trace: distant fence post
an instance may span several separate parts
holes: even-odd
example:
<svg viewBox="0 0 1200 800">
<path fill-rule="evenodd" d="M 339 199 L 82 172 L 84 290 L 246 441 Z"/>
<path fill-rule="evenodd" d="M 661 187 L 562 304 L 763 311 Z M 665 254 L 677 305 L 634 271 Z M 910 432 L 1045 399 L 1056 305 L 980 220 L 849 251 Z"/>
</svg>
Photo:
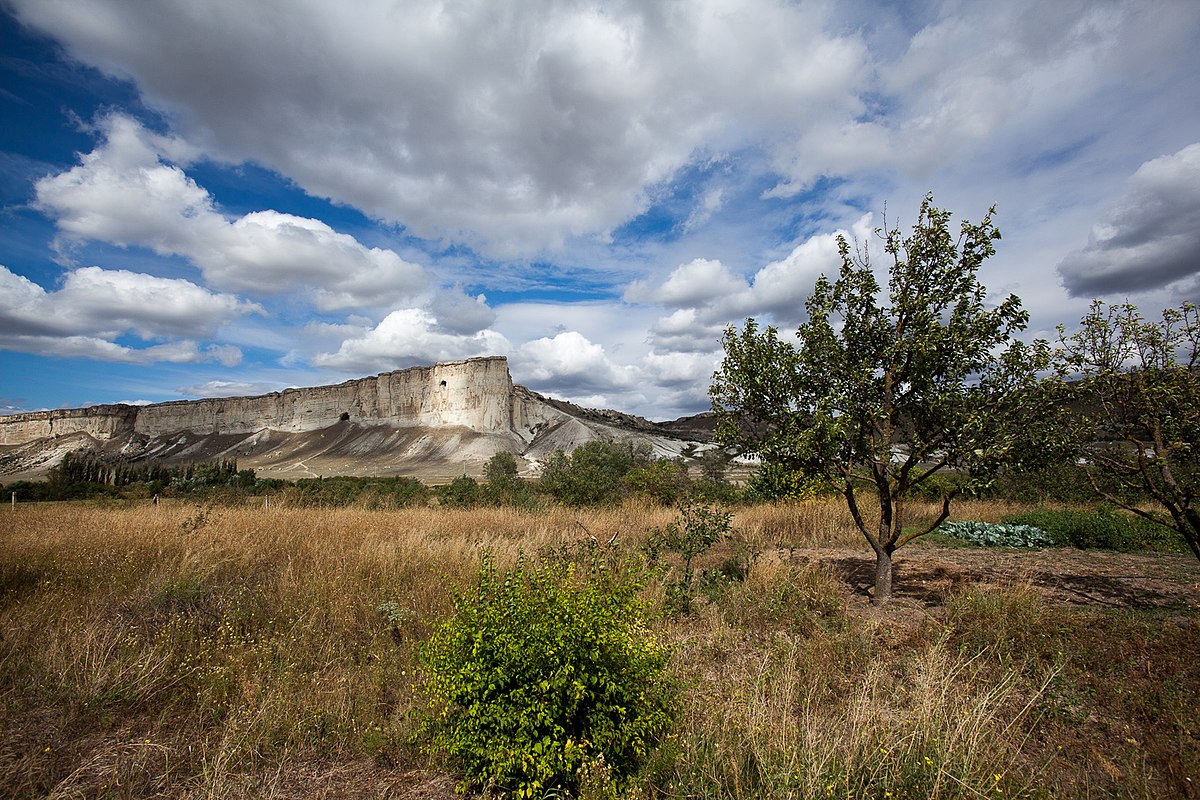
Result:
<svg viewBox="0 0 1200 800">
<path fill-rule="evenodd" d="M 265 495 L 264 496 L 264 511 L 269 511 L 269 496 Z"/>
<path fill-rule="evenodd" d="M 11 494 L 11 498 L 12 510 L 15 511 L 16 501 L 16 493 L 14 490 Z"/>
</svg>

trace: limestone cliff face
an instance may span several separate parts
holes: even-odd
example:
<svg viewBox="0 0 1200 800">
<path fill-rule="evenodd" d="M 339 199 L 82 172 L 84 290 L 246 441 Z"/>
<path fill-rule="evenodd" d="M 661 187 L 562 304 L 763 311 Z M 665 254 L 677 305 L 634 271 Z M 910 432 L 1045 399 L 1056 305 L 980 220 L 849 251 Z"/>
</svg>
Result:
<svg viewBox="0 0 1200 800">
<path fill-rule="evenodd" d="M 104 440 L 132 432 L 139 409 L 133 406 L 121 405 L 101 405 L 86 408 L 37 412 L 0 417 L 0 445 L 17 445 L 43 439 L 79 433 L 84 433 L 96 439 Z"/>
<path fill-rule="evenodd" d="M 44 438 L 82 432 L 102 441 L 131 432 L 152 438 L 185 431 L 198 434 L 247 434 L 265 430 L 300 432 L 323 429 L 347 417 L 360 426 L 383 425 L 398 427 L 461 427 L 481 434 L 513 431 L 513 385 L 503 356 L 444 363 L 397 371 L 335 385 L 287 390 L 260 396 L 180 401 L 142 406 L 107 405 L 81 409 L 49 411 L 0 417 L 0 445 L 17 445 Z"/>
<path fill-rule="evenodd" d="M 554 450 L 570 450 L 590 440 L 637 439 L 661 456 L 675 457 L 687 446 L 687 441 L 660 424 L 614 412 L 593 411 L 542 396 L 512 383 L 504 356 L 457 361 L 391 372 L 330 386 L 294 389 L 258 396 L 171 402 L 144 406 L 110 405 L 0 417 L 0 475 L 42 476 L 69 451 L 82 448 L 123 459 L 151 459 L 170 464 L 232 458 L 265 476 L 291 478 L 325 475 L 371 475 L 414 474 L 433 479 L 448 479 L 467 472 L 478 473 L 493 454 L 502 450 L 521 455 L 532 472 Z"/>
</svg>

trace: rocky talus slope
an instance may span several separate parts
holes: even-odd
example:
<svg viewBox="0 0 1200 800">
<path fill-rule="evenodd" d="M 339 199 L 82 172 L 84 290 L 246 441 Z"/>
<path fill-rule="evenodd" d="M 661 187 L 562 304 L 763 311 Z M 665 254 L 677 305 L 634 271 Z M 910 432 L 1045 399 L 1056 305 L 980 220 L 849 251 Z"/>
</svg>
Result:
<svg viewBox="0 0 1200 800">
<path fill-rule="evenodd" d="M 477 474 L 493 453 L 504 450 L 523 457 L 529 470 L 536 471 L 542 459 L 557 449 L 570 450 L 588 441 L 630 439 L 645 443 L 661 456 L 673 456 L 705 437 L 703 419 L 691 424 L 657 423 L 612 411 L 596 411 L 549 399 L 513 383 L 504 357 L 488 357 L 411 368 L 329 386 L 294 389 L 259 396 L 179 401 L 142 406 L 112 405 L 0 416 L 0 475 L 6 479 L 40 477 L 69 452 L 82 449 L 137 461 L 150 459 L 179 463 L 233 458 L 264 476 L 294 478 L 336 475 L 412 475 L 429 481 L 465 474 Z"/>
</svg>

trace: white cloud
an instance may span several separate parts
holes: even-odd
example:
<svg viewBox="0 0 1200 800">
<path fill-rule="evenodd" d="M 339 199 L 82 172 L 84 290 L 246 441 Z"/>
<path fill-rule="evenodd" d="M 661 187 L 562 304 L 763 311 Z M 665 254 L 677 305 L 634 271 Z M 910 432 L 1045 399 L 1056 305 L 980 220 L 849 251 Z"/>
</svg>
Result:
<svg viewBox="0 0 1200 800">
<path fill-rule="evenodd" d="M 659 287 L 651 289 L 643 282 L 634 282 L 624 294 L 627 301 L 653 301 L 672 308 L 694 308 L 707 305 L 718 299 L 724 299 L 744 293 L 747 288 L 745 278 L 734 274 L 722 262 L 706 259 L 697 259 L 676 268 Z"/>
<path fill-rule="evenodd" d="M 214 379 L 195 385 L 177 388 L 178 393 L 184 396 L 214 398 L 256 396 L 265 394 L 280 389 L 278 385 L 268 382 L 258 381 L 218 380 Z"/>
<path fill-rule="evenodd" d="M 1057 267 L 1065 288 L 1074 296 L 1109 295 L 1158 289 L 1175 282 L 1200 276 L 1200 143 L 1194 143 L 1177 152 L 1145 162 L 1132 176 L 1128 190 L 1092 230 L 1087 246 L 1068 254 Z"/>
<path fill-rule="evenodd" d="M 474 334 L 490 327 L 495 323 L 497 316 L 494 310 L 489 307 L 485 296 L 481 294 L 471 298 L 464 294 L 459 286 L 454 289 L 440 292 L 435 295 L 430 305 L 430 311 L 436 318 L 440 328 L 447 332 L 464 335 Z"/>
<path fill-rule="evenodd" d="M 837 241 L 839 235 L 865 246 L 870 246 L 872 214 L 860 216 L 850 230 L 814 235 L 798 244 L 784 258 L 765 264 L 749 280 L 735 274 L 719 261 L 698 259 L 678 267 L 655 287 L 646 281 L 633 282 L 623 295 L 628 302 L 656 303 L 673 310 L 650 327 L 650 340 L 657 354 L 689 354 L 688 359 L 720 350 L 721 332 L 727 325 L 740 323 L 746 317 L 767 318 L 776 325 L 793 326 L 803 317 L 804 303 L 816 280 L 822 274 L 835 276 L 840 266 Z"/>
<path fill-rule="evenodd" d="M 647 206 L 647 188 L 669 179 L 701 150 L 794 137 L 823 118 L 853 119 L 863 110 L 858 94 L 869 75 L 868 52 L 857 34 L 844 30 L 823 5 L 796 5 L 778 0 L 712 0 L 667 6 L 548 0 L 503 5 L 376 0 L 356 3 L 353 11 L 319 2 L 209 0 L 202 15 L 189 0 L 163 0 L 153 14 L 133 13 L 119 0 L 12 1 L 22 22 L 58 38 L 77 59 L 137 83 L 148 103 L 167 114 L 189 142 L 201 143 L 206 153 L 235 163 L 253 159 L 290 177 L 312 194 L 336 199 L 429 237 L 448 236 L 511 254 L 555 246 L 572 236 L 609 231 Z"/>
<path fill-rule="evenodd" d="M 392 311 L 377 326 L 361 335 L 344 340 L 337 352 L 318 354 L 312 361 L 314 366 L 361 374 L 372 373 L 439 361 L 454 360 L 476 356 L 503 354 L 511 349 L 509 342 L 496 332 L 487 329 L 467 336 L 439 331 L 438 319 L 426 310 L 414 308 Z"/>
<path fill-rule="evenodd" d="M 67 272 L 61 288 L 51 292 L 0 265 L 0 347 L 56 355 L 81 356 L 132 363 L 170 362 L 181 363 L 215 360 L 230 367 L 240 362 L 242 355 L 237 347 L 214 344 L 202 349 L 194 342 L 183 340 L 134 349 L 111 341 L 130 332 L 145 341 L 177 337 L 211 338 L 224 325 L 244 315 L 264 312 L 259 305 L 242 301 L 233 296 L 211 292 L 184 280 L 160 278 L 126 271 L 87 267 Z"/>
<path fill-rule="evenodd" d="M 635 385 L 639 376 L 635 367 L 619 365 L 610 360 L 603 347 L 591 341 L 577 331 L 565 331 L 553 337 L 544 337 L 523 344 L 512 356 L 513 368 L 531 388 L 568 398 L 589 394 L 626 390 Z"/>
<path fill-rule="evenodd" d="M 36 182 L 37 207 L 55 218 L 61 234 L 69 240 L 96 240 L 124 246 L 144 246 L 160 254 L 180 254 L 194 263 L 214 287 L 266 295 L 305 293 L 317 308 L 324 311 L 368 307 L 388 307 L 410 299 L 426 289 L 429 280 L 424 270 L 386 249 L 366 247 L 351 236 L 336 232 L 323 221 L 267 210 L 250 213 L 231 221 L 218 211 L 211 195 L 174 165 L 163 162 L 167 151 L 176 151 L 132 119 L 114 113 L 99 124 L 106 139 L 74 168 Z"/>
<path fill-rule="evenodd" d="M 150 364 L 160 362 L 179 364 L 203 363 L 216 360 L 228 366 L 234 366 L 241 361 L 241 353 L 236 348 L 202 349 L 194 342 L 185 340 L 140 348 L 133 348 L 100 338 L 88 336 L 48 336 L 0 333 L 0 349 L 15 350 L 65 358 L 80 358 L 130 364 Z"/>
</svg>

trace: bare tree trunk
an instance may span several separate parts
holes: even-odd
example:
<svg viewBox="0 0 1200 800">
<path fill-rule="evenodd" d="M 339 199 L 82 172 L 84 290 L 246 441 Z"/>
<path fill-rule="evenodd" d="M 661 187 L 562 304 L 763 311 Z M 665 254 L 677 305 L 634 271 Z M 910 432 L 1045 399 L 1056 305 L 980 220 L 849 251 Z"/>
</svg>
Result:
<svg viewBox="0 0 1200 800">
<path fill-rule="evenodd" d="M 890 600 L 892 592 L 893 568 L 892 553 L 889 549 L 882 547 L 876 550 L 876 567 L 875 590 L 871 600 L 871 604 L 877 606 L 885 604 Z"/>
</svg>

